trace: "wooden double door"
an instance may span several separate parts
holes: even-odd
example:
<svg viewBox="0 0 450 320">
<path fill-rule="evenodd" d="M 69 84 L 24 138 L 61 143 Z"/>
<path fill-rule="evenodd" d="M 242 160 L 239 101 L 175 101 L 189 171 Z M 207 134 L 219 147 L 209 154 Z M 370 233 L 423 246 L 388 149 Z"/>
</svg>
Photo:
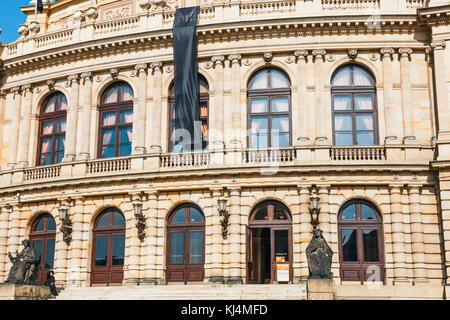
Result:
<svg viewBox="0 0 450 320">
<path fill-rule="evenodd" d="M 292 220 L 288 209 L 280 203 L 275 201 L 269 201 L 261 204 L 253 210 L 247 230 L 247 283 L 263 284 L 272 283 L 288 283 L 292 281 L 293 274 L 292 269 Z"/>
<path fill-rule="evenodd" d="M 53 269 L 54 265 L 55 242 L 56 232 L 56 225 L 53 217 L 49 214 L 43 214 L 33 223 L 30 235 L 31 246 L 34 250 L 36 263 L 35 266 L 36 281 L 41 285 L 45 284 L 48 272 Z"/>
</svg>

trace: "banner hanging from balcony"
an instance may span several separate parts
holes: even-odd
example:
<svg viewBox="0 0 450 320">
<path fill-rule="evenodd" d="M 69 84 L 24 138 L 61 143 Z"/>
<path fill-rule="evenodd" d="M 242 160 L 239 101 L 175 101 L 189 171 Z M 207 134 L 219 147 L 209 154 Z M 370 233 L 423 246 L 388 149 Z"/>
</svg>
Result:
<svg viewBox="0 0 450 320">
<path fill-rule="evenodd" d="M 173 32 L 174 68 L 175 78 L 174 82 L 175 106 L 175 131 L 172 137 L 174 147 L 172 151 L 185 151 L 201 149 L 202 143 L 202 137 L 199 110 L 198 59 L 197 58 L 198 52 L 197 45 L 196 28 L 200 6 L 190 7 L 176 9 Z"/>
</svg>

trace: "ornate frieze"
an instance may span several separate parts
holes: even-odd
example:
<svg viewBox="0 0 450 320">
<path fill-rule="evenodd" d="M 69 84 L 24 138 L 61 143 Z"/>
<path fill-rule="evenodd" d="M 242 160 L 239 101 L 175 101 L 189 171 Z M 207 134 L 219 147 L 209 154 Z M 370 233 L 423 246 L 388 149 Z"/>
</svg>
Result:
<svg viewBox="0 0 450 320">
<path fill-rule="evenodd" d="M 134 14 L 134 5 L 132 1 L 120 1 L 119 4 L 115 3 L 111 4 L 112 5 L 102 6 L 100 9 L 100 19 L 103 20 L 110 20 L 123 18 L 131 16 Z"/>
</svg>

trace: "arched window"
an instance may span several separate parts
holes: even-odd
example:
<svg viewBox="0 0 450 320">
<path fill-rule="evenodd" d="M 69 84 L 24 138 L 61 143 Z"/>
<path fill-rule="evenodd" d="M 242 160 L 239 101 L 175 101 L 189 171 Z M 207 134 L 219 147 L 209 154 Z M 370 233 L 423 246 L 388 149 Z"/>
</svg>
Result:
<svg viewBox="0 0 450 320">
<path fill-rule="evenodd" d="M 122 283 L 123 277 L 124 254 L 125 246 L 125 218 L 118 208 L 108 208 L 99 215 L 95 221 L 93 232 L 94 236 L 92 260 L 91 283 L 96 284 L 101 284 Z"/>
<path fill-rule="evenodd" d="M 250 215 L 249 226 L 247 232 L 247 282 L 263 284 L 265 283 L 284 282 L 292 281 L 293 272 L 292 271 L 293 254 L 292 243 L 292 219 L 288 208 L 280 202 L 274 201 L 266 201 L 261 203 L 253 209 Z"/>
<path fill-rule="evenodd" d="M 133 105 L 133 91 L 130 85 L 125 82 L 121 81 L 112 84 L 106 89 L 102 96 L 100 110 L 100 124 L 99 128 L 100 132 L 98 157 L 103 158 L 123 156 L 127 156 L 131 154 L 132 137 Z"/>
<path fill-rule="evenodd" d="M 209 86 L 207 80 L 203 76 L 199 74 L 198 76 L 199 86 L 199 115 L 201 123 L 202 137 L 202 148 L 203 150 L 207 149 L 208 143 L 208 129 L 209 107 Z M 175 106 L 175 101 L 174 82 L 170 87 L 168 100 L 170 108 L 169 133 L 169 148 L 170 152 L 178 152 L 182 151 L 182 145 L 176 143 L 175 138 L 176 113 Z"/>
<path fill-rule="evenodd" d="M 286 147 L 290 146 L 292 142 L 291 131 L 291 98 L 290 81 L 287 75 L 283 71 L 273 68 L 264 68 L 252 76 L 248 84 L 248 125 L 250 132 L 248 140 L 248 144 L 249 148 Z"/>
<path fill-rule="evenodd" d="M 205 223 L 204 216 L 200 208 L 193 204 L 183 204 L 174 209 L 170 215 L 168 220 L 167 231 L 167 281 L 172 282 L 180 282 L 203 281 L 204 275 L 204 251 L 205 229 Z"/>
<path fill-rule="evenodd" d="M 375 81 L 372 75 L 364 68 L 355 64 L 349 64 L 340 68 L 333 74 L 331 82 L 333 117 L 333 137 L 335 145 L 374 145 L 378 144 L 378 131 L 376 106 L 375 87 Z"/>
<path fill-rule="evenodd" d="M 38 150 L 37 165 L 46 165 L 55 164 L 61 162 L 64 156 L 67 107 L 67 100 L 64 94 L 60 92 L 55 92 L 47 97 L 42 107 L 39 119 L 39 143 Z"/>
<path fill-rule="evenodd" d="M 56 234 L 56 226 L 55 221 L 50 214 L 46 213 L 39 216 L 34 222 L 31 227 L 30 238 L 31 245 L 35 253 L 35 257 L 37 261 L 36 266 L 37 270 L 35 270 L 37 277 L 38 284 L 44 284 L 46 279 L 47 272 L 54 267 L 55 238 Z"/>
<path fill-rule="evenodd" d="M 383 230 L 381 217 L 376 208 L 370 203 L 366 201 L 357 199 L 349 201 L 342 206 L 338 215 L 339 248 L 340 270 L 341 280 L 358 281 L 367 281 L 369 277 L 375 281 L 384 281 L 384 264 L 383 241 Z"/>
</svg>

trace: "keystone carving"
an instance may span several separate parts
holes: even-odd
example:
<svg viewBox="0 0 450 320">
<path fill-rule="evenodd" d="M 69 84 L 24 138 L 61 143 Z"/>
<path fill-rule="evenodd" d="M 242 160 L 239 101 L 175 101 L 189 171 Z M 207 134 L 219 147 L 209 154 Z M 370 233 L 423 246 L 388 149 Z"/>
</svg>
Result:
<svg viewBox="0 0 450 320">
<path fill-rule="evenodd" d="M 358 50 L 356 49 L 348 49 L 348 55 L 351 60 L 355 60 L 357 58 L 358 54 Z"/>
<path fill-rule="evenodd" d="M 46 82 L 48 87 L 50 91 L 54 90 L 55 86 L 55 81 L 53 80 L 47 80 L 47 82 Z"/>
<path fill-rule="evenodd" d="M 273 56 L 272 52 L 266 52 L 263 54 L 263 58 L 266 63 L 268 63 L 272 61 L 273 57 Z"/>
<path fill-rule="evenodd" d="M 117 68 L 111 68 L 109 71 L 110 74 L 113 79 L 116 79 L 118 77 L 119 69 Z"/>
</svg>

